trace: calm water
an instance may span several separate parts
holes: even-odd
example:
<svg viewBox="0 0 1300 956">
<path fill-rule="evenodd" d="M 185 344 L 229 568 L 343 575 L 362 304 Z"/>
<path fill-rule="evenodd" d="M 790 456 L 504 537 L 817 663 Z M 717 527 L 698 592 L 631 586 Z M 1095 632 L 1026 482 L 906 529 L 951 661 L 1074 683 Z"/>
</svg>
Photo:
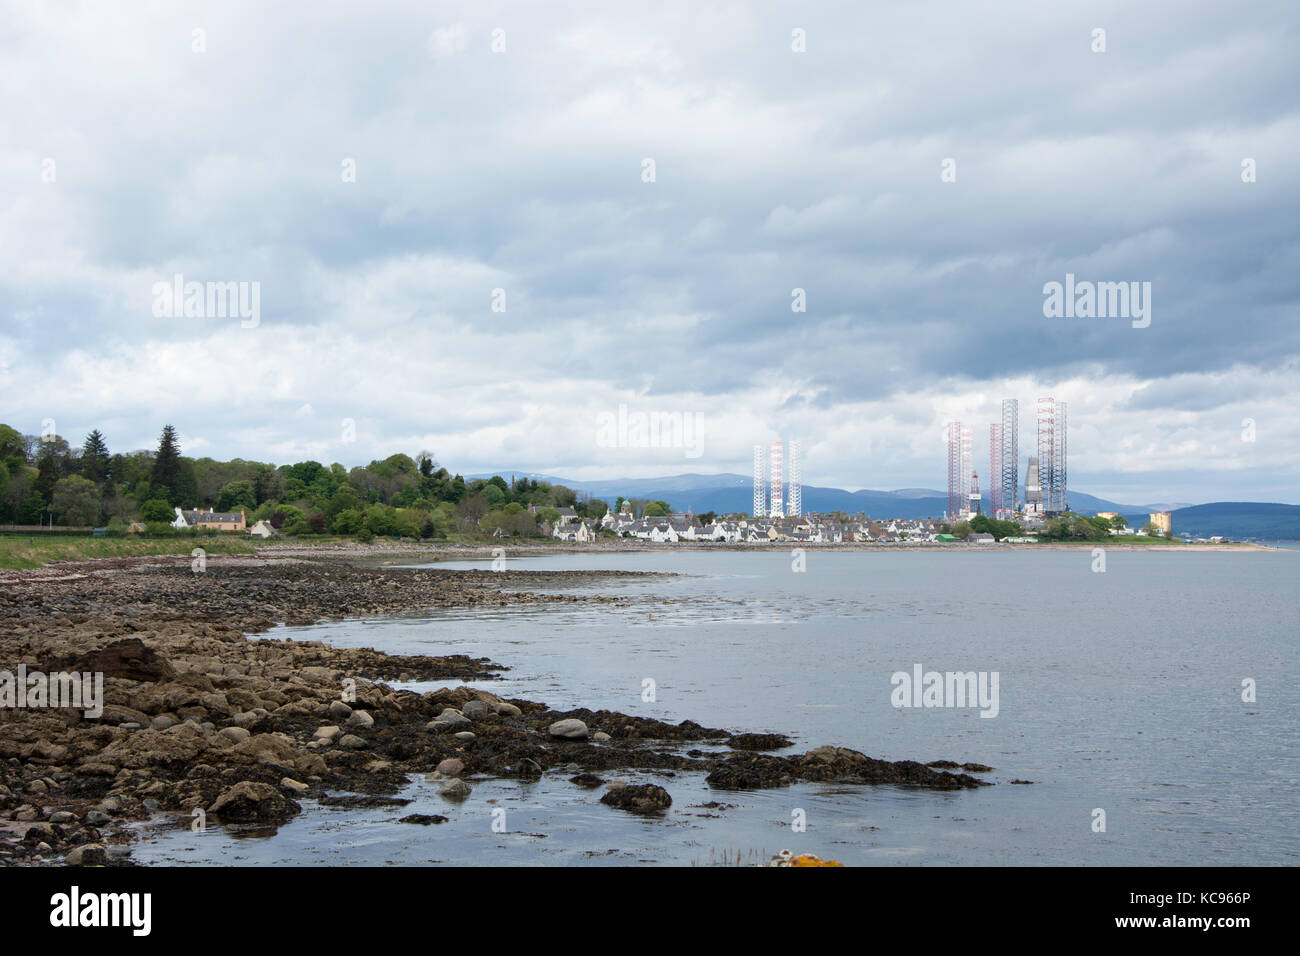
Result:
<svg viewBox="0 0 1300 956">
<path fill-rule="evenodd" d="M 644 821 L 604 806 L 556 773 L 535 784 L 483 779 L 463 805 L 446 804 L 423 779 L 407 787 L 410 807 L 347 812 L 304 803 L 305 813 L 273 835 L 215 827 L 200 836 L 178 828 L 153 831 L 135 854 L 143 862 L 598 864 L 636 862 L 708 864 L 739 855 L 746 861 L 789 847 L 855 864 L 1295 864 L 1300 862 L 1297 731 L 1300 720 L 1300 553 L 1108 553 L 1106 573 L 1093 573 L 1091 552 L 810 552 L 805 573 L 794 573 L 787 553 L 705 552 L 569 555 L 511 561 L 512 568 L 676 571 L 680 577 L 601 582 L 598 591 L 629 598 L 624 606 L 492 609 L 282 629 L 284 634 L 394 652 L 486 656 L 510 668 L 506 679 L 481 685 L 497 693 L 544 701 L 557 708 L 588 706 L 741 730 L 780 730 L 796 739 L 799 751 L 829 742 L 888 759 L 975 761 L 993 766 L 994 786 L 955 794 L 814 785 L 760 792 L 710 791 L 699 775 L 622 775 L 665 785 L 675 804 L 663 820 Z M 974 708 L 894 708 L 890 675 L 919 663 L 927 670 L 999 672 L 999 714 L 987 720 Z M 392 822 L 409 812 L 442 813 L 452 821 L 426 829 Z M 492 832 L 492 809 L 505 809 L 507 833 Z M 1245 677 L 1257 683 L 1257 703 L 1241 701 Z M 1094 808 L 1105 810 L 1105 833 L 1093 832 Z M 790 828 L 796 809 L 807 815 L 806 833 Z M 656 701 L 641 699 L 646 678 L 655 681 Z"/>
</svg>

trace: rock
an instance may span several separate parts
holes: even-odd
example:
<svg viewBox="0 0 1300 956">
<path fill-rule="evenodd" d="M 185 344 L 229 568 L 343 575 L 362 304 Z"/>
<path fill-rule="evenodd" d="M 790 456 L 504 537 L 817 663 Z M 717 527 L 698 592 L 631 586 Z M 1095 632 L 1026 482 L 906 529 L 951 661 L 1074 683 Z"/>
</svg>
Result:
<svg viewBox="0 0 1300 956">
<path fill-rule="evenodd" d="M 339 741 L 339 745 L 344 748 L 358 750 L 363 749 L 367 746 L 367 742 L 362 738 L 353 734 L 345 734 Z"/>
<path fill-rule="evenodd" d="M 446 799 L 461 802 L 470 796 L 472 789 L 469 785 L 459 778 L 453 778 L 443 783 L 439 790 L 439 795 Z"/>
<path fill-rule="evenodd" d="M 38 822 L 29 827 L 22 837 L 21 843 L 28 845 L 34 845 L 42 842 L 49 844 L 58 842 L 62 829 L 50 823 Z"/>
<path fill-rule="evenodd" d="M 567 739 L 586 739 L 589 734 L 587 726 L 584 722 L 575 718 L 569 718 L 554 722 L 547 728 L 550 736 Z"/>
<path fill-rule="evenodd" d="M 68 665 L 58 669 L 79 672 L 103 673 L 104 678 L 123 678 L 128 680 L 153 682 L 177 676 L 167 660 L 137 638 L 128 638 L 108 645 L 98 650 L 86 653 Z"/>
<path fill-rule="evenodd" d="M 466 731 L 462 731 L 454 734 L 455 739 L 459 740 L 465 743 L 469 743 L 475 741 L 478 737 L 472 732 Z"/>
<path fill-rule="evenodd" d="M 611 736 L 605 732 L 597 731 L 591 735 L 590 739 L 594 742 L 599 743 L 607 743 L 612 740 Z"/>
<path fill-rule="evenodd" d="M 151 729 L 162 731 L 174 726 L 179 722 L 171 715 L 163 714 L 155 717 L 150 721 L 150 725 Z"/>
<path fill-rule="evenodd" d="M 219 732 L 221 736 L 226 738 L 237 744 L 248 740 L 251 736 L 250 732 L 244 728 L 235 726 L 224 728 Z"/>
<path fill-rule="evenodd" d="M 776 734 L 746 733 L 732 736 L 727 742 L 730 747 L 737 750 L 760 751 L 776 750 L 788 747 L 792 744 L 792 740 L 782 735 Z"/>
<path fill-rule="evenodd" d="M 314 739 L 331 742 L 341 734 L 341 727 L 334 725 L 319 727 L 313 734 Z"/>
<path fill-rule="evenodd" d="M 451 729 L 460 730 L 467 729 L 471 726 L 472 721 L 457 710 L 450 708 L 445 708 L 436 720 L 446 724 Z"/>
<path fill-rule="evenodd" d="M 343 726 L 357 728 L 368 729 L 374 727 L 374 719 L 367 711 L 361 710 L 356 710 L 350 715 L 345 722 Z"/>
<path fill-rule="evenodd" d="M 517 776 L 525 778 L 535 778 L 543 776 L 543 768 L 539 763 L 529 758 L 523 758 L 516 762 L 513 768 L 513 772 Z"/>
<path fill-rule="evenodd" d="M 76 847 L 67 853 L 65 861 L 68 866 L 102 866 L 106 864 L 108 859 L 107 851 L 104 845 L 92 843 Z"/>
<path fill-rule="evenodd" d="M 496 714 L 496 710 L 492 705 L 480 700 L 470 700 L 462 706 L 461 712 L 464 716 L 473 720 L 477 720 Z"/>
<path fill-rule="evenodd" d="M 639 815 L 649 815 L 661 813 L 671 806 L 672 802 L 670 795 L 661 787 L 651 784 L 631 786 L 630 785 L 609 789 L 601 799 L 602 803 Z"/>
<path fill-rule="evenodd" d="M 50 823 L 63 825 L 75 823 L 77 818 L 74 814 L 68 811 L 56 811 L 48 817 Z"/>
<path fill-rule="evenodd" d="M 208 809 L 208 813 L 227 821 L 240 822 L 284 822 L 300 812 L 301 808 L 297 802 L 287 798 L 270 784 L 251 781 L 243 781 L 222 792 Z"/>
<path fill-rule="evenodd" d="M 508 702 L 502 701 L 496 705 L 496 711 L 498 715 L 508 717 L 522 717 L 522 710 L 517 706 Z"/>
<path fill-rule="evenodd" d="M 598 787 L 605 782 L 601 777 L 591 773 L 583 773 L 570 778 L 570 782 L 576 785 L 589 789 Z"/>
<path fill-rule="evenodd" d="M 87 812 L 84 819 L 86 823 L 95 826 L 100 826 L 109 823 L 111 819 L 107 813 L 97 809 L 93 809 Z"/>
<path fill-rule="evenodd" d="M 412 814 L 398 820 L 397 822 L 401 823 L 423 825 L 440 824 L 448 821 L 447 817 L 438 815 Z"/>
<path fill-rule="evenodd" d="M 27 806 L 18 809 L 15 814 L 14 819 L 20 822 L 26 822 L 40 819 L 40 811 L 34 807 Z"/>
<path fill-rule="evenodd" d="M 309 790 L 309 785 L 289 777 L 283 777 L 280 782 L 280 787 L 293 793 L 297 794 L 301 794 Z"/>
<path fill-rule="evenodd" d="M 446 777 L 452 778 L 457 777 L 464 771 L 464 762 L 457 758 L 448 758 L 441 761 L 436 767 L 436 771 Z"/>
<path fill-rule="evenodd" d="M 334 700 L 329 705 L 327 709 L 329 716 L 341 721 L 344 721 L 352 715 L 353 711 L 349 705 L 340 700 Z"/>
</svg>

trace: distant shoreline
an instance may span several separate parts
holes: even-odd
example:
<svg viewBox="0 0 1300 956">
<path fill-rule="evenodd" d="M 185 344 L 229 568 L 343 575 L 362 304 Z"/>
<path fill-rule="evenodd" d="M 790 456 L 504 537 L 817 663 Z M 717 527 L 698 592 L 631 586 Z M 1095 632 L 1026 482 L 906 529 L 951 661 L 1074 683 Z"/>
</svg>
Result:
<svg viewBox="0 0 1300 956">
<path fill-rule="evenodd" d="M 885 544 L 860 542 L 840 544 L 776 543 L 769 544 L 697 543 L 658 544 L 620 540 L 579 545 L 570 543 L 504 542 L 499 544 L 383 543 L 362 544 L 351 542 L 326 545 L 276 544 L 259 546 L 258 553 L 263 556 L 303 557 L 336 555 L 341 558 L 366 562 L 395 563 L 384 559 L 417 555 L 427 556 L 432 560 L 485 560 L 493 558 L 496 550 L 504 550 L 506 558 L 537 557 L 555 554 L 587 554 L 707 552 L 788 552 L 796 548 L 817 552 L 869 552 L 920 551 L 936 553 L 1066 551 L 1089 550 L 1100 547 L 1110 551 L 1142 552 L 1147 551 L 1194 553 L 1221 552 L 1287 552 L 1291 550 L 1251 543 L 1225 544 L 1120 544 L 1083 541 L 1076 543 L 1004 544 Z"/>
</svg>

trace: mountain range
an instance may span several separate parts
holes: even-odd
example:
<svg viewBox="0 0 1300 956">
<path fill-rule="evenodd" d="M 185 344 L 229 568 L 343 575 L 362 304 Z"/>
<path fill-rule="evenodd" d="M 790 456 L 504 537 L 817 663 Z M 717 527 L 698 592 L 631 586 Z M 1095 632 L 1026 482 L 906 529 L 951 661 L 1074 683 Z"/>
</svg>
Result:
<svg viewBox="0 0 1300 956">
<path fill-rule="evenodd" d="M 1233 538 L 1300 539 L 1300 506 L 1274 503 L 1222 502 L 1194 505 L 1183 503 L 1123 504 L 1070 489 L 1067 497 L 1071 508 L 1086 515 L 1108 510 L 1124 515 L 1133 526 L 1142 527 L 1153 511 L 1171 511 L 1176 534 L 1203 537 L 1221 535 Z M 752 508 L 752 477 L 733 473 L 685 474 L 664 477 L 582 481 L 542 474 L 505 469 L 466 476 L 471 479 L 496 475 L 522 477 L 565 486 L 590 497 L 606 500 L 611 506 L 618 497 L 668 501 L 678 511 L 730 513 L 749 512 Z M 804 511 L 862 513 L 875 518 L 939 518 L 947 509 L 947 492 L 922 488 L 847 491 L 843 489 L 803 485 L 802 500 Z"/>
</svg>

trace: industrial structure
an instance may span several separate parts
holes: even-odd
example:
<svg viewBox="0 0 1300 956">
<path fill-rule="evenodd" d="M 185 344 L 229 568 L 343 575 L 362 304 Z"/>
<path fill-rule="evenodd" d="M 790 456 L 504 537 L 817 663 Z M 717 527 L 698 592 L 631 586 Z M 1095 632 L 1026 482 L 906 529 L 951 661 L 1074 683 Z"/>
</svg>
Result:
<svg viewBox="0 0 1300 956">
<path fill-rule="evenodd" d="M 1002 457 L 1004 444 L 1003 433 L 1003 426 L 999 423 L 991 423 L 989 429 L 990 468 L 988 473 L 990 477 L 988 482 L 989 494 L 989 509 L 992 516 L 1000 518 L 1004 510 L 1003 506 Z"/>
<path fill-rule="evenodd" d="M 1043 513 L 1043 505 L 1042 490 L 1038 457 L 1031 457 L 1028 461 L 1025 488 L 1024 514 L 1028 517 L 1041 517 Z"/>
<path fill-rule="evenodd" d="M 1024 496 L 1021 500 L 1018 433 L 1019 427 L 1019 401 L 1013 397 L 1001 401 L 1001 421 L 989 425 L 989 469 L 986 484 L 989 500 L 985 513 L 1001 520 L 1021 515 L 1038 519 L 1057 516 L 1068 511 L 1067 424 L 1067 407 L 1065 402 L 1046 397 L 1037 400 L 1037 417 L 1036 454 L 1029 458 L 1025 475 Z M 978 478 L 972 474 L 971 428 L 956 420 L 947 425 L 948 503 L 947 518 L 951 521 L 968 519 L 981 512 Z"/>
<path fill-rule="evenodd" d="M 800 443 L 796 440 L 792 440 L 787 443 L 787 481 L 788 487 L 787 496 L 787 514 L 796 517 L 802 515 L 802 472 Z"/>
<path fill-rule="evenodd" d="M 1068 510 L 1067 489 L 1067 407 L 1065 402 L 1057 402 L 1051 397 L 1040 397 L 1037 402 L 1038 433 L 1037 438 L 1038 464 L 1042 490 L 1043 512 L 1046 517 L 1058 516 Z"/>
<path fill-rule="evenodd" d="M 775 441 L 768 446 L 759 444 L 753 446 L 753 517 L 772 517 L 799 516 L 802 512 L 802 458 L 800 444 L 796 441 L 785 442 Z"/>
<path fill-rule="evenodd" d="M 946 439 L 948 458 L 948 511 L 947 516 L 951 521 L 966 517 L 973 467 L 973 433 L 970 427 L 956 421 L 949 423 Z"/>
<path fill-rule="evenodd" d="M 995 513 L 996 518 L 1005 518 L 1014 514 L 1017 509 L 1019 497 L 1018 477 L 1019 473 L 1018 440 L 1019 408 L 1017 398 L 1003 399 L 1001 404 L 1000 447 L 1000 465 L 995 477 L 999 484 L 998 509 Z"/>
</svg>

